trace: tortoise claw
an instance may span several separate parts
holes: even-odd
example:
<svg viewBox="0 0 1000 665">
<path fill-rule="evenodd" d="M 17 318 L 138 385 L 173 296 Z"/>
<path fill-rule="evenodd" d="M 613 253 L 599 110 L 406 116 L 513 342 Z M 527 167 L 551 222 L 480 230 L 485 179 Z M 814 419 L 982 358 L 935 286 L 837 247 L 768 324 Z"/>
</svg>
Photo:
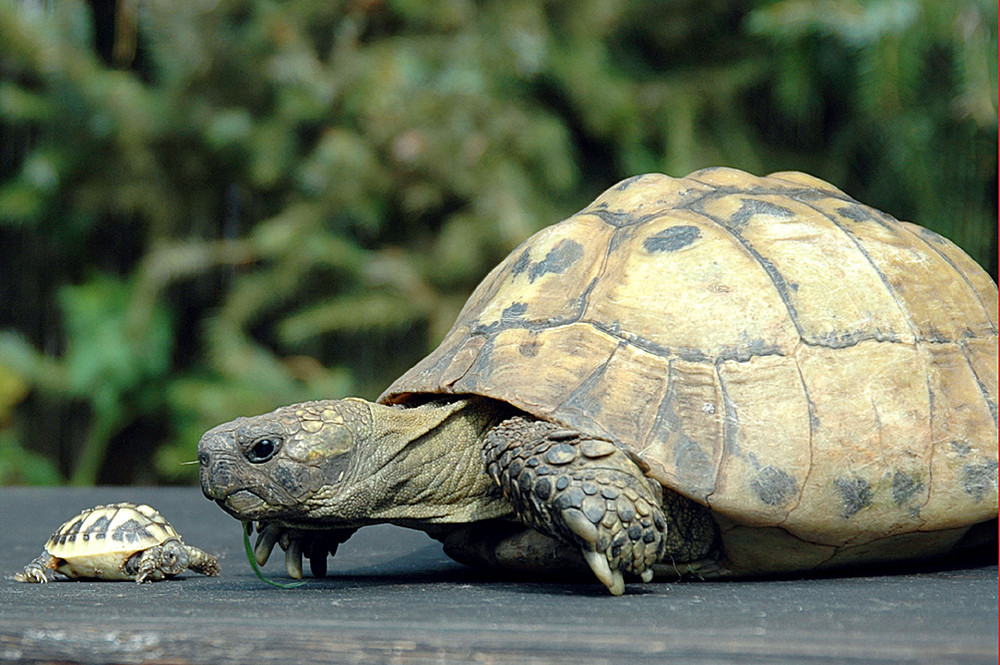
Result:
<svg viewBox="0 0 1000 665">
<path fill-rule="evenodd" d="M 355 529 L 337 529 L 326 531 L 302 530 L 288 528 L 274 523 L 257 523 L 258 538 L 254 550 L 254 557 L 260 567 L 266 563 L 276 544 L 285 551 L 285 568 L 289 576 L 300 580 L 303 576 L 303 557 L 309 558 L 310 570 L 315 578 L 325 577 L 327 570 L 327 557 L 335 555 L 339 545 L 344 542 L 354 533 Z"/>
<path fill-rule="evenodd" d="M 623 595 L 625 588 L 623 573 L 618 569 L 612 571 L 605 553 L 586 549 L 582 549 L 583 553 L 585 559 L 597 578 L 606 585 L 612 595 L 618 596 Z"/>
<path fill-rule="evenodd" d="M 580 547 L 591 570 L 614 596 L 624 593 L 624 574 L 635 574 L 647 582 L 652 580 L 651 566 L 665 556 L 667 527 L 659 486 L 644 475 L 641 465 L 612 442 L 594 438 L 544 422 L 516 416 L 495 427 L 484 440 L 483 452 L 488 472 L 501 489 L 522 522 L 569 545 Z"/>
<path fill-rule="evenodd" d="M 288 547 L 285 553 L 285 566 L 286 570 L 291 577 L 295 579 L 301 579 L 303 576 L 303 560 L 302 539 L 290 537 Z"/>
<path fill-rule="evenodd" d="M 257 525 L 258 535 L 254 550 L 254 557 L 258 565 L 263 566 L 267 561 L 275 545 L 283 534 L 283 530 L 280 526 L 273 524 L 259 524 Z"/>
</svg>

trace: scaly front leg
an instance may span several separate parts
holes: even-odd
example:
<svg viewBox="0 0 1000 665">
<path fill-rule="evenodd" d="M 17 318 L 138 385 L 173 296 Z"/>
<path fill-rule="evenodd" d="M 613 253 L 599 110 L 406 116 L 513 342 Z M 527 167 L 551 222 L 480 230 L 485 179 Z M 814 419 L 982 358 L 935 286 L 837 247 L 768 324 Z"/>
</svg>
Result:
<svg viewBox="0 0 1000 665">
<path fill-rule="evenodd" d="M 650 582 L 653 575 L 652 565 L 665 556 L 667 523 L 661 507 L 662 489 L 648 477 L 630 455 L 609 441 L 595 438 L 545 422 L 519 416 L 504 421 L 486 436 L 483 449 L 488 472 L 499 485 L 523 522 L 543 533 L 580 548 L 590 568 L 615 596 L 624 593 L 624 573 L 633 573 Z"/>
<path fill-rule="evenodd" d="M 13 579 L 20 582 L 39 583 L 46 583 L 56 579 L 56 574 L 55 570 L 60 564 L 61 560 L 54 557 L 45 551 L 24 567 L 23 570 L 13 575 Z"/>
</svg>

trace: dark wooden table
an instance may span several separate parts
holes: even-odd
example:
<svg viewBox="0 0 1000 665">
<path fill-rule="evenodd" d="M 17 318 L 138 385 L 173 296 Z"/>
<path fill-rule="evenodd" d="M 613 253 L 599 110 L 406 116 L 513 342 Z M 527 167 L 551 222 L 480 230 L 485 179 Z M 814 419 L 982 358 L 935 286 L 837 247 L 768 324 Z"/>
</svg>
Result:
<svg viewBox="0 0 1000 665">
<path fill-rule="evenodd" d="M 559 584 L 513 579 L 461 566 L 446 558 L 439 545 L 421 533 L 388 526 L 365 528 L 341 548 L 326 577 L 294 590 L 275 589 L 258 580 L 245 560 L 239 524 L 191 488 L 0 489 L 0 662 L 119 663 L 578 663 L 996 663 L 998 647 L 998 573 L 994 557 L 949 568 L 927 567 L 902 573 L 804 580 L 631 584 L 625 597 L 612 598 L 597 583 Z M 82 508 L 122 500 L 146 502 L 160 510 L 190 543 L 219 554 L 224 572 L 214 579 L 191 575 L 141 587 L 132 583 L 58 582 L 42 585 L 21 584 L 6 578 L 38 554 L 51 531 Z M 264 570 L 275 579 L 285 579 L 279 554 Z"/>
</svg>

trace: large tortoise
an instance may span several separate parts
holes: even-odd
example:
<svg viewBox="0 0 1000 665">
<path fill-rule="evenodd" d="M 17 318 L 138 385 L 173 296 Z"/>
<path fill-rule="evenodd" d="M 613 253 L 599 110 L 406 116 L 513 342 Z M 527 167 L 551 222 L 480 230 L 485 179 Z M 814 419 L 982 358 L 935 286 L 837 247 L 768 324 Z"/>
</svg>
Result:
<svg viewBox="0 0 1000 665">
<path fill-rule="evenodd" d="M 290 574 L 300 576 L 303 549 L 317 574 L 324 573 L 327 553 L 363 525 L 387 521 L 427 531 L 458 560 L 515 568 L 560 568 L 584 561 L 614 595 L 624 592 L 624 572 L 649 580 L 655 570 L 716 575 L 776 574 L 944 554 L 986 534 L 997 516 L 997 286 L 971 258 L 938 234 L 864 206 L 822 180 L 792 171 L 762 178 L 719 167 L 676 179 L 656 174 L 625 179 L 575 216 L 538 232 L 496 267 L 475 290 L 442 345 L 391 385 L 375 403 L 352 399 L 299 404 L 217 426 L 199 444 L 202 490 L 233 516 L 261 527 L 256 553 L 260 561 L 281 541 Z"/>
</svg>

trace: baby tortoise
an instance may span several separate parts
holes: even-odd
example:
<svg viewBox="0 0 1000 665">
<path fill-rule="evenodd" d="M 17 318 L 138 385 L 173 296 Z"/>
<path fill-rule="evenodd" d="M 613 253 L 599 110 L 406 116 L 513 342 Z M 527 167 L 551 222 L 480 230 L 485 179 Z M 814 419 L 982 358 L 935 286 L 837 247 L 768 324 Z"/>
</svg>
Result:
<svg viewBox="0 0 1000 665">
<path fill-rule="evenodd" d="M 134 580 L 138 583 L 158 581 L 178 574 L 187 569 L 210 576 L 218 575 L 219 569 L 216 557 L 192 546 L 185 545 L 176 531 L 159 512 L 149 506 L 123 502 L 90 508 L 63 524 L 46 543 L 45 551 L 14 576 L 15 581 L 44 583 L 54 580 L 56 571 L 71 579 Z"/>
<path fill-rule="evenodd" d="M 320 575 L 338 543 L 363 526 L 384 521 L 420 529 L 443 541 L 446 553 L 462 561 L 518 569 L 567 569 L 570 560 L 583 563 L 616 595 L 624 591 L 624 576 L 784 574 L 941 555 L 967 545 L 997 519 L 997 287 L 985 271 L 951 241 L 862 204 L 826 182 L 798 172 L 760 177 L 719 167 L 676 179 L 654 173 L 622 181 L 570 219 L 541 230 L 502 261 L 475 290 L 439 347 L 390 386 L 375 403 L 350 398 L 295 405 L 217 426 L 199 444 L 202 491 L 231 515 L 263 526 L 256 554 L 264 560 L 276 542 L 285 547 L 289 574 L 300 576 L 303 553 Z"/>
</svg>

